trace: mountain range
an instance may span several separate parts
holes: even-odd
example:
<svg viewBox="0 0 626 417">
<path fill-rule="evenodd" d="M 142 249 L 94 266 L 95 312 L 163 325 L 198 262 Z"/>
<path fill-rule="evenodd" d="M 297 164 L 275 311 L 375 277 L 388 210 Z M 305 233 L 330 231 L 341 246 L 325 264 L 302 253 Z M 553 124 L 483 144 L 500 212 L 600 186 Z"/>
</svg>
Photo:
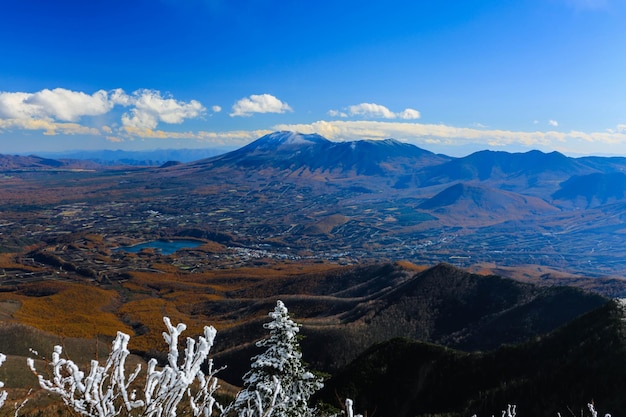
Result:
<svg viewBox="0 0 626 417">
<path fill-rule="evenodd" d="M 0 155 L 0 171 L 9 171 L 16 170 L 20 171 L 27 170 L 38 170 L 47 171 L 69 169 L 93 169 L 100 168 L 99 164 L 86 160 L 77 159 L 61 160 L 40 157 L 33 155 L 28 156 L 12 155 Z"/>
<path fill-rule="evenodd" d="M 239 246 L 280 248 L 294 256 L 312 252 L 329 259 L 348 258 L 347 262 L 370 260 L 409 260 L 415 263 L 451 262 L 464 267 L 490 268 L 538 265 L 562 271 L 597 277 L 625 277 L 626 270 L 626 158 L 591 157 L 571 158 L 559 153 L 480 151 L 458 159 L 438 154 L 395 140 L 332 142 L 319 135 L 290 132 L 273 132 L 235 151 L 184 163 L 170 161 L 159 166 L 113 170 L 110 166 L 89 167 L 96 172 L 65 180 L 60 176 L 40 179 L 46 191 L 28 196 L 34 201 L 42 201 L 42 194 L 51 201 L 71 201 L 82 183 L 80 199 L 145 201 L 140 210 L 154 209 L 183 216 L 195 211 L 195 236 L 220 235 Z M 85 168 L 84 161 L 2 156 L 4 170 L 38 171 Z M 7 203 L 15 200 L 15 192 L 2 195 Z M 210 214 L 212 206 L 219 206 L 220 213 Z M 183 238 L 184 229 L 171 232 Z M 67 181 L 75 181 L 72 189 L 65 187 Z"/>
<path fill-rule="evenodd" d="M 557 152 L 530 151 L 523 153 L 480 151 L 461 158 L 448 157 L 391 139 L 376 141 L 332 142 L 316 134 L 305 135 L 292 132 L 275 132 L 233 152 L 175 167 L 160 174 L 200 185 L 200 178 L 212 177 L 228 183 L 231 189 L 243 184 L 251 190 L 258 184 L 279 183 L 292 188 L 292 194 L 302 202 L 331 201 L 313 213 L 295 208 L 282 218 L 280 205 L 270 209 L 278 216 L 271 221 L 291 224 L 309 223 L 293 230 L 299 237 L 285 236 L 281 239 L 286 246 L 295 247 L 302 243 L 311 223 L 325 222 L 325 215 L 345 219 L 327 230 L 326 234 L 342 247 L 363 250 L 372 258 L 389 257 L 384 251 L 372 251 L 367 242 L 347 238 L 361 234 L 380 237 L 385 246 L 396 239 L 398 256 L 416 262 L 449 261 L 444 253 L 457 259 L 471 257 L 473 263 L 507 265 L 538 264 L 583 274 L 626 276 L 626 253 L 618 248 L 625 247 L 626 217 L 626 158 L 568 157 Z M 437 235 L 447 234 L 444 244 L 431 245 Z M 272 206 L 272 198 L 265 198 L 263 203 Z M 440 250 L 439 255 L 431 257 L 435 249 Z"/>
<path fill-rule="evenodd" d="M 374 183 L 382 177 L 396 179 L 395 189 L 427 189 L 462 183 L 478 183 L 491 188 L 539 197 L 559 207 L 582 196 L 592 205 L 603 204 L 612 199 L 624 198 L 626 158 L 606 157 L 593 157 L 571 158 L 557 152 L 546 153 L 536 150 L 523 153 L 511 153 L 499 151 L 478 151 L 460 159 L 433 153 L 413 145 L 392 139 L 380 140 L 363 140 L 348 142 L 333 142 L 316 134 L 301 134 L 293 132 L 273 132 L 235 151 L 207 150 L 155 151 L 150 154 L 162 157 L 143 160 L 162 165 L 179 165 L 173 161 L 186 163 L 186 168 L 209 170 L 238 168 L 265 172 L 269 177 L 274 170 L 288 176 L 321 175 L 344 178 L 369 177 Z M 140 161 L 121 151 L 71 152 L 72 158 L 56 159 L 33 156 L 0 155 L 0 169 L 54 168 L 85 166 L 84 160 L 92 161 L 91 167 L 127 161 Z M 219 155 L 197 160 L 207 153 Z"/>
<path fill-rule="evenodd" d="M 581 182 L 602 183 L 609 180 L 612 196 L 623 197 L 624 184 L 618 181 L 626 168 L 626 158 L 609 158 L 595 157 L 571 158 L 557 152 L 546 153 L 534 150 L 524 153 L 511 153 L 499 151 L 480 151 L 461 158 L 454 158 L 430 152 L 413 145 L 390 139 L 376 141 L 366 140 L 347 142 L 332 142 L 316 134 L 300 134 L 292 132 L 273 132 L 237 150 L 211 158 L 193 162 L 190 166 L 204 169 L 233 168 L 264 170 L 270 177 L 270 170 L 290 176 L 315 175 L 324 175 L 328 178 L 344 178 L 367 177 L 374 183 L 383 178 L 396 180 L 392 188 L 418 190 L 455 186 L 460 183 L 479 184 L 494 189 L 539 197 L 560 208 L 578 197 L 572 189 L 578 189 Z M 607 202 L 606 189 L 599 189 L 597 185 L 586 189 L 584 197 L 591 203 L 595 196 L 601 204 Z M 576 178 L 579 184 L 565 181 Z"/>
</svg>

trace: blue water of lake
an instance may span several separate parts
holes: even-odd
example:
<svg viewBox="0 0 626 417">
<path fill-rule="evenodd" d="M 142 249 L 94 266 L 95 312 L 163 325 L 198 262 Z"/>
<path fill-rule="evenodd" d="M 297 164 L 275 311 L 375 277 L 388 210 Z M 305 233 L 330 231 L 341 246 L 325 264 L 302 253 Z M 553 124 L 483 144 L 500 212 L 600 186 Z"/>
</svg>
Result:
<svg viewBox="0 0 626 417">
<path fill-rule="evenodd" d="M 118 250 L 135 253 L 139 252 L 145 248 L 152 248 L 165 255 L 172 254 L 181 249 L 192 248 L 202 245 L 204 242 L 189 240 L 175 240 L 171 241 L 159 240 L 155 240 L 131 246 L 119 247 Z"/>
</svg>

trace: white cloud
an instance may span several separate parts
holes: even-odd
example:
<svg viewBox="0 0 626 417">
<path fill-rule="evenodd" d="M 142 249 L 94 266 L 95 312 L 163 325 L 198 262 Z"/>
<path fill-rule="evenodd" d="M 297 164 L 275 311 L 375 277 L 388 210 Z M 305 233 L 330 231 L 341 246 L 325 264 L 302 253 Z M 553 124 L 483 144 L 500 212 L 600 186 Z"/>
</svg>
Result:
<svg viewBox="0 0 626 417">
<path fill-rule="evenodd" d="M 142 89 L 134 92 L 130 102 L 134 107 L 129 113 L 125 113 L 122 117 L 122 124 L 129 127 L 154 129 L 158 125 L 158 121 L 173 124 L 180 124 L 186 119 L 197 117 L 204 113 L 205 109 L 198 101 L 192 100 L 187 103 L 170 98 L 163 98 L 159 91 L 154 90 Z"/>
<path fill-rule="evenodd" d="M 352 105 L 347 108 L 349 115 L 353 116 L 376 117 L 388 119 L 392 119 L 396 117 L 395 113 L 391 112 L 387 107 L 373 103 L 361 103 L 356 105 Z"/>
<path fill-rule="evenodd" d="M 329 116 L 334 117 L 348 117 L 348 114 L 344 112 L 341 112 L 337 110 L 329 110 L 328 113 Z"/>
<path fill-rule="evenodd" d="M 408 120 L 412 120 L 419 119 L 421 115 L 420 115 L 419 111 L 412 109 L 408 108 L 403 111 L 397 114 L 400 119 Z"/>
<path fill-rule="evenodd" d="M 255 113 L 284 113 L 288 111 L 293 111 L 290 106 L 272 95 L 268 94 L 264 94 L 260 95 L 251 95 L 250 97 L 242 98 L 233 105 L 232 110 L 231 117 L 238 116 L 250 116 Z"/>
<path fill-rule="evenodd" d="M 73 91 L 61 88 L 56 88 L 52 90 L 45 89 L 35 93 L 13 92 L 0 92 L 0 117 L 10 119 L 38 119 L 68 121 L 75 122 L 83 116 L 93 116 L 105 114 L 111 110 L 115 103 L 109 97 L 109 93 L 103 90 L 99 90 L 91 95 L 81 92 Z"/>
<path fill-rule="evenodd" d="M 154 90 L 142 89 L 136 91 L 130 95 L 119 89 L 109 91 L 99 90 L 92 94 L 60 88 L 51 89 L 45 89 L 35 93 L 15 92 L 0 92 L 0 119 L 11 120 L 22 120 L 54 122 L 75 122 L 84 116 L 96 116 L 103 115 L 109 112 L 117 105 L 132 108 L 122 116 L 122 125 L 127 126 L 132 126 L 144 128 L 155 128 L 159 122 L 178 124 L 182 123 L 185 119 L 197 117 L 205 111 L 204 107 L 197 101 L 184 102 L 162 97 L 160 92 Z"/>
<path fill-rule="evenodd" d="M 341 117 L 345 118 L 350 116 L 354 116 L 368 118 L 373 118 L 394 119 L 399 118 L 405 120 L 412 120 L 420 118 L 420 114 L 417 110 L 409 108 L 406 109 L 401 112 L 395 113 L 390 110 L 386 107 L 382 105 L 374 103 L 360 103 L 360 104 L 348 106 L 345 111 L 331 110 L 327 113 L 332 117 Z"/>
<path fill-rule="evenodd" d="M 207 111 L 197 100 L 182 101 L 166 96 L 155 90 L 141 89 L 129 94 L 120 89 L 107 91 L 101 90 L 91 94 L 58 88 L 42 90 L 34 93 L 18 92 L 0 92 L 0 132 L 39 131 L 46 135 L 97 135 L 112 141 L 141 139 L 187 139 L 219 145 L 243 145 L 271 131 L 259 130 L 217 132 L 203 131 L 173 132 L 157 129 L 160 123 L 180 124 L 189 119 L 199 117 Z M 605 145 L 613 152 L 626 153 L 626 124 L 621 124 L 602 132 L 555 131 L 559 124 L 554 120 L 547 121 L 552 131 L 511 131 L 494 129 L 478 124 L 468 127 L 457 127 L 441 124 L 422 124 L 407 121 L 419 118 L 418 110 L 410 109 L 395 113 L 386 107 L 373 103 L 362 103 L 340 110 L 331 110 L 328 114 L 332 117 L 346 118 L 351 116 L 383 118 L 387 120 L 323 120 L 312 123 L 295 125 L 283 124 L 275 126 L 271 130 L 292 130 L 304 133 L 318 133 L 332 140 L 381 139 L 394 138 L 420 145 L 436 145 L 440 148 L 472 144 L 494 147 L 523 146 L 578 153 L 596 154 L 599 145 Z M 268 93 L 241 99 L 233 107 L 232 116 L 247 116 L 257 113 L 282 113 L 293 110 L 288 105 Z M 81 118 L 105 115 L 116 107 L 121 107 L 124 112 L 121 124 L 100 125 L 96 128 L 79 123 Z M 223 109 L 216 105 L 209 108 L 216 114 Z"/>
<path fill-rule="evenodd" d="M 29 98 L 31 94 L 19 92 L 9 93 L 11 92 L 0 92 L 0 117 L 8 119 L 28 119 L 36 116 L 41 110 L 35 106 L 25 104 L 25 100 Z M 43 115 L 39 116 L 43 118 Z"/>
<path fill-rule="evenodd" d="M 119 88 L 110 91 L 109 94 L 110 100 L 113 104 L 122 106 L 127 107 L 131 105 L 133 100 L 131 96 L 126 93 L 123 89 Z"/>
<path fill-rule="evenodd" d="M 76 121 L 83 116 L 93 116 L 105 114 L 111 110 L 114 104 L 109 98 L 106 91 L 100 90 L 91 95 L 82 92 L 78 92 L 60 88 L 56 88 L 52 90 L 46 89 L 33 94 L 23 102 L 27 105 L 33 105 L 38 107 L 50 116 L 57 120 L 66 121 Z"/>
</svg>

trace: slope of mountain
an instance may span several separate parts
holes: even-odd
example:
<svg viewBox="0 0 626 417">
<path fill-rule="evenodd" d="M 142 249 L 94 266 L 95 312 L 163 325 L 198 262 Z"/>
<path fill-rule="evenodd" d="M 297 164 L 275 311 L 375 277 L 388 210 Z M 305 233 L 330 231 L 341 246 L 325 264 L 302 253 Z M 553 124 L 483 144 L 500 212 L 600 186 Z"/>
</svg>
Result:
<svg viewBox="0 0 626 417">
<path fill-rule="evenodd" d="M 582 176 L 575 176 L 567 180 L 562 183 L 559 190 L 552 194 L 552 197 L 560 203 L 570 202 L 572 205 L 585 208 L 594 207 L 623 200 L 626 194 L 626 174 L 622 172 L 611 172 L 607 173 L 595 173 Z"/>
<path fill-rule="evenodd" d="M 418 205 L 417 208 L 431 211 L 435 216 L 439 215 L 446 224 L 487 225 L 512 220 L 517 220 L 534 216 L 554 213 L 559 210 L 537 197 L 528 196 L 488 187 L 478 183 L 470 184 L 458 183 L 449 187 L 427 200 Z"/>
<path fill-rule="evenodd" d="M 626 157 L 610 157 L 591 156 L 587 157 L 581 157 L 576 160 L 585 165 L 598 171 L 605 172 L 621 172 L 626 170 Z"/>
<path fill-rule="evenodd" d="M 12 155 L 4 155 L 0 154 L 0 170 L 44 170 L 67 169 L 93 169 L 99 167 L 99 165 L 93 162 L 80 160 L 59 160 L 39 157 L 32 155 L 28 156 Z"/>
<path fill-rule="evenodd" d="M 273 279 L 270 284 L 262 283 L 228 294 L 228 301 L 207 303 L 191 307 L 193 311 L 211 317 L 239 321 L 244 317 L 254 317 L 270 308 L 272 301 L 278 298 L 286 303 L 297 320 L 303 324 L 302 333 L 305 337 L 301 344 L 307 361 L 316 369 L 333 372 L 355 359 L 358 354 L 371 345 L 397 337 L 404 337 L 466 350 L 489 350 L 504 344 L 519 343 L 552 330 L 605 303 L 604 297 L 567 287 L 539 287 L 493 276 L 471 274 L 446 264 L 442 264 L 417 273 L 398 265 L 385 264 L 338 270 L 321 275 L 307 275 L 285 279 Z M 215 358 L 221 363 L 239 363 L 254 355 L 254 347 L 242 343 L 241 334 L 252 336 L 254 326 L 258 337 L 262 336 L 260 322 L 252 326 L 246 322 L 244 329 L 237 326 L 222 331 L 220 351 Z M 244 369 L 230 368 L 223 375 L 230 382 L 236 384 L 241 375 L 236 374 Z"/>
<path fill-rule="evenodd" d="M 327 383 L 319 398 L 336 405 L 338 398 L 353 398 L 358 409 L 386 417 L 496 415 L 510 404 L 516 404 L 519 415 L 545 416 L 566 415 L 585 410 L 587 402 L 594 402 L 600 413 L 626 409 L 626 397 L 622 394 L 626 381 L 626 326 L 624 305 L 620 302 L 613 301 L 571 322 L 548 335 L 518 346 L 506 346 L 487 353 L 464 353 L 439 346 L 397 339 L 372 347 Z"/>
<path fill-rule="evenodd" d="M 595 169 L 557 152 L 545 153 L 536 150 L 523 153 L 513 153 L 486 150 L 477 152 L 465 157 L 452 160 L 447 163 L 425 169 L 423 175 L 425 185 L 442 184 L 459 181 L 470 181 L 474 180 L 487 182 L 498 188 L 540 196 L 545 196 L 547 191 L 554 191 L 560 182 L 572 176 L 595 172 Z"/>
</svg>

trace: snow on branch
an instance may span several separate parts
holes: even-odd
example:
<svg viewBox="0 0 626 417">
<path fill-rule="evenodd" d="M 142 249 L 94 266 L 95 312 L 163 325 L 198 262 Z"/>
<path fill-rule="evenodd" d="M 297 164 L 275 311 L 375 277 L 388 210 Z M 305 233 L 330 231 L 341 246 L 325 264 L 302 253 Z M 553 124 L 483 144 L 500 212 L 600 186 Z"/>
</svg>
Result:
<svg viewBox="0 0 626 417">
<path fill-rule="evenodd" d="M 163 333 L 164 338 L 169 347 L 168 360 L 169 364 L 157 371 L 157 359 L 151 359 L 148 364 L 148 376 L 144 392 L 145 392 L 146 410 L 144 414 L 147 417 L 174 417 L 179 403 L 187 392 L 189 387 L 196 378 L 202 378 L 201 385 L 205 384 L 208 393 L 214 391 L 216 387 L 216 382 L 212 383 L 206 380 L 206 376 L 201 371 L 201 367 L 207 358 L 214 341 L 216 330 L 211 326 L 206 326 L 204 330 L 204 337 L 200 337 L 197 344 L 194 339 L 187 338 L 187 345 L 184 355 L 183 363 L 179 366 L 178 340 L 180 333 L 187 328 L 182 322 L 175 327 L 171 325 L 169 318 L 165 317 L 164 321 L 169 333 Z M 203 414 L 198 408 L 197 398 L 192 397 L 192 407 L 195 413 Z M 205 398 L 200 402 L 206 405 L 215 403 L 210 399 Z M 212 362 L 209 362 L 209 379 L 213 378 L 212 369 Z"/>
<path fill-rule="evenodd" d="M 103 417 L 112 417 L 119 414 L 122 406 L 128 411 L 143 406 L 143 402 L 133 400 L 134 394 L 129 395 L 128 388 L 137 376 L 140 370 L 140 364 L 127 378 L 125 374 L 125 365 L 127 357 L 130 353 L 127 348 L 129 336 L 119 331 L 113 343 L 111 352 L 106 362 L 102 367 L 97 360 L 92 360 L 90 370 L 87 375 L 72 361 L 62 358 L 62 346 L 55 346 L 52 355 L 52 380 L 45 379 L 35 368 L 33 358 L 28 358 L 27 363 L 31 370 L 36 376 L 41 387 L 50 392 L 59 395 L 63 402 L 75 411 L 86 416 Z"/>
<path fill-rule="evenodd" d="M 126 378 L 126 359 L 130 353 L 127 347 L 130 336 L 119 331 L 112 345 L 112 349 L 105 364 L 101 366 L 97 360 L 91 361 L 91 368 L 87 375 L 73 361 L 61 358 L 62 348 L 56 345 L 52 356 L 52 379 L 46 379 L 36 370 L 33 359 L 28 358 L 28 366 L 37 377 L 40 385 L 43 389 L 60 396 L 64 403 L 76 412 L 89 417 L 117 417 L 124 411 L 129 415 L 140 417 L 174 417 L 180 402 L 187 393 L 194 417 L 209 417 L 216 406 L 221 409 L 212 395 L 218 387 L 212 362 L 208 360 L 208 372 L 203 372 L 201 368 L 206 361 L 215 338 L 216 330 L 211 326 L 204 327 L 204 336 L 199 337 L 197 343 L 194 339 L 188 338 L 181 365 L 178 348 L 178 339 L 186 327 L 183 323 L 173 327 L 168 317 L 163 317 L 168 332 L 162 333 L 169 348 L 168 364 L 159 369 L 155 358 L 148 362 L 146 379 L 142 398 L 138 399 L 136 390 L 131 390 L 131 384 L 135 381 L 141 370 L 141 365 L 137 365 L 134 371 Z M 197 379 L 198 385 L 196 395 L 191 395 L 191 386 Z"/>
<path fill-rule="evenodd" d="M 3 406 L 8 394 L 7 393 L 6 391 L 2 391 L 1 393 L 0 391 L 0 408 Z M 6 359 L 6 355 L 0 353 L 0 366 L 3 364 Z M 0 388 L 3 388 L 4 386 L 4 382 L 0 381 Z"/>
<path fill-rule="evenodd" d="M 355 415 L 353 409 L 353 400 L 352 400 L 348 398 L 345 401 L 345 412 L 347 417 L 364 417 L 360 414 Z"/>
<path fill-rule="evenodd" d="M 593 417 L 597 417 L 598 415 L 597 410 L 596 412 L 595 407 L 593 403 L 587 403 L 588 407 L 591 413 L 591 416 Z M 605 417 L 611 417 L 611 414 L 607 414 L 609 413 L 605 414 Z"/>
</svg>

